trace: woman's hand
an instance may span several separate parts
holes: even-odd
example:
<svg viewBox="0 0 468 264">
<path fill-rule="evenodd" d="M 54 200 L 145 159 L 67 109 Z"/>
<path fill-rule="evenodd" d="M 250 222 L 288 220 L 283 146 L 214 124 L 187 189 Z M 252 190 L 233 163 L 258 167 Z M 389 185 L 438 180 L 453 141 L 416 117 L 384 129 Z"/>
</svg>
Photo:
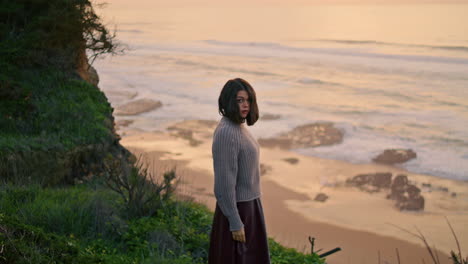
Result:
<svg viewBox="0 0 468 264">
<path fill-rule="evenodd" d="M 246 241 L 244 229 L 243 227 L 242 229 L 234 231 L 232 231 L 232 235 L 233 239 L 240 242 L 245 243 Z"/>
</svg>

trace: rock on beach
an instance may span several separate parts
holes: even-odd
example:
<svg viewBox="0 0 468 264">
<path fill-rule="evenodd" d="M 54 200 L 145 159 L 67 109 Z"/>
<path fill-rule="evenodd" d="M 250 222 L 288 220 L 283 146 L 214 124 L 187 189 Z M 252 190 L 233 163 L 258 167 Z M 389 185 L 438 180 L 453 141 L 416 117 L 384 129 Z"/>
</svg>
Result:
<svg viewBox="0 0 468 264">
<path fill-rule="evenodd" d="M 277 120 L 281 118 L 281 116 L 276 114 L 267 114 L 269 113 L 265 114 L 262 117 L 261 115 L 261 119 L 266 121 L 273 120 Z"/>
<path fill-rule="evenodd" d="M 378 192 L 385 189 L 390 191 L 386 198 L 395 201 L 395 207 L 400 210 L 404 210 L 417 211 L 424 210 L 425 200 L 421 194 L 421 190 L 417 186 L 410 184 L 407 176 L 402 174 L 397 176 L 392 179 L 392 174 L 389 172 L 381 172 L 383 173 L 360 174 L 353 177 L 347 180 L 346 183 L 349 186 L 356 187 L 363 191 L 371 193 Z"/>
<path fill-rule="evenodd" d="M 391 187 L 391 193 L 386 197 L 389 199 L 395 200 L 396 202 L 395 206 L 400 210 L 407 210 L 416 211 L 423 210 L 425 205 L 424 197 L 420 194 L 421 190 L 414 185 L 410 184 L 406 175 L 397 175 L 393 181 Z"/>
<path fill-rule="evenodd" d="M 393 164 L 406 162 L 417 157 L 417 155 L 413 150 L 409 149 L 387 149 L 372 160 L 375 162 L 392 165 Z"/>
<path fill-rule="evenodd" d="M 117 107 L 115 113 L 117 115 L 136 115 L 141 113 L 148 112 L 161 107 L 162 105 L 161 101 L 157 101 L 150 99 L 139 99 L 134 101 L 133 101 Z"/>
<path fill-rule="evenodd" d="M 126 127 L 133 123 L 135 121 L 126 119 L 124 120 L 120 120 L 115 123 L 115 127 L 117 131 L 118 130 L 122 128 L 122 127 Z"/>
<path fill-rule="evenodd" d="M 261 146 L 270 148 L 277 147 L 283 149 L 288 149 L 312 147 L 337 144 L 342 142 L 343 138 L 343 132 L 337 128 L 331 123 L 324 123 L 320 122 L 318 123 L 314 123 L 302 125 L 295 128 L 289 132 L 281 134 L 280 136 L 272 138 L 261 138 L 257 140 Z"/>
<path fill-rule="evenodd" d="M 320 202 L 324 202 L 330 197 L 324 193 L 319 193 L 319 195 L 318 193 L 314 199 L 314 201 Z"/>
<path fill-rule="evenodd" d="M 377 192 L 384 188 L 390 188 L 392 181 L 392 174 L 389 172 L 380 172 L 382 173 L 362 174 L 357 175 L 352 178 L 347 180 L 346 183 L 348 186 L 352 186 L 357 187 L 362 190 L 368 192 Z"/>
</svg>

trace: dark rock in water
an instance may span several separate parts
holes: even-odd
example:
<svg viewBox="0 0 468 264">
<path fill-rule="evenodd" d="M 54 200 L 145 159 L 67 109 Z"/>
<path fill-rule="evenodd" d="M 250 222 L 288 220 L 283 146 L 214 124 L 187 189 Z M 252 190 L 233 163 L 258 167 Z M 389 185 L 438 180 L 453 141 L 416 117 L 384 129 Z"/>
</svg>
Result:
<svg viewBox="0 0 468 264">
<path fill-rule="evenodd" d="M 337 144 L 342 142 L 343 134 L 340 130 L 334 127 L 332 123 L 315 123 L 311 124 L 308 124 L 297 127 L 287 134 L 287 137 L 293 140 L 293 148 L 308 147 L 313 147 L 317 146 Z"/>
<path fill-rule="evenodd" d="M 415 185 L 409 184 L 408 179 L 406 175 L 398 175 L 393 181 L 391 187 L 391 193 L 386 197 L 396 201 L 395 205 L 398 209 L 403 210 L 409 210 L 416 211 L 424 209 L 425 202 L 424 198 L 421 194 L 421 190 Z"/>
<path fill-rule="evenodd" d="M 415 198 L 419 196 L 421 192 L 421 190 L 417 187 L 415 185 L 411 185 L 411 184 L 407 186 L 406 191 L 408 194 L 408 196 L 411 200 L 411 198 Z"/>
<path fill-rule="evenodd" d="M 392 180 L 392 174 L 388 172 L 389 173 L 360 174 L 346 181 L 346 185 L 357 187 L 361 190 L 369 193 L 378 192 L 382 189 L 386 189 L 390 188 L 390 194 L 387 195 L 387 199 L 395 200 L 395 206 L 401 210 L 424 210 L 424 198 L 421 194 L 421 190 L 417 187 L 415 185 L 409 184 L 408 177 L 402 174 L 398 175 Z"/>
<path fill-rule="evenodd" d="M 389 199 L 396 200 L 403 196 L 404 196 L 406 189 L 407 184 L 408 186 L 408 179 L 406 175 L 397 175 L 393 181 L 391 185 L 391 193 L 386 197 Z"/>
<path fill-rule="evenodd" d="M 385 151 L 373 159 L 374 162 L 386 164 L 390 164 L 403 163 L 407 161 L 417 157 L 416 153 L 413 150 L 409 149 L 386 149 Z"/>
<path fill-rule="evenodd" d="M 293 165 L 298 163 L 299 161 L 299 159 L 293 157 L 291 158 L 284 158 L 283 161 L 287 162 Z"/>
<path fill-rule="evenodd" d="M 319 146 L 337 144 L 342 142 L 343 138 L 343 132 L 338 129 L 334 127 L 332 123 L 313 123 L 299 126 L 295 128 L 291 131 L 287 133 L 284 133 L 277 137 L 264 139 L 260 138 L 258 141 L 262 146 L 267 147 L 279 147 L 284 149 L 297 148 L 315 147 Z"/>
<path fill-rule="evenodd" d="M 162 105 L 163 104 L 159 101 L 155 101 L 150 99 L 139 99 L 120 106 L 116 108 L 115 114 L 118 115 L 136 115 L 141 113 L 148 112 L 161 107 Z"/>
<path fill-rule="evenodd" d="M 323 202 L 325 202 L 329 197 L 329 196 L 323 193 L 319 193 L 319 195 L 318 193 L 314 199 L 314 201 Z"/>
<path fill-rule="evenodd" d="M 262 115 L 261 119 L 266 121 L 271 120 L 277 120 L 281 118 L 281 116 L 280 115 L 272 114 L 266 114 Z"/>
<path fill-rule="evenodd" d="M 438 190 L 444 192 L 449 192 L 449 189 L 446 187 L 441 187 L 443 186 L 439 187 L 438 186 Z"/>
<path fill-rule="evenodd" d="M 346 184 L 350 186 L 358 187 L 362 190 L 368 192 L 378 192 L 382 188 L 389 188 L 391 184 L 392 177 L 392 173 L 376 173 L 372 174 L 363 174 L 357 175 L 352 178 L 347 180 Z"/>
<path fill-rule="evenodd" d="M 431 188 L 433 186 L 429 183 L 422 183 L 422 186 L 427 188 Z"/>
<path fill-rule="evenodd" d="M 392 178 L 392 174 L 390 173 L 375 173 L 374 176 L 372 184 L 380 188 L 388 188 L 391 186 Z"/>
<path fill-rule="evenodd" d="M 423 196 L 420 195 L 416 197 L 411 199 L 406 199 L 398 200 L 396 204 L 396 207 L 401 210 L 418 211 L 423 210 L 425 205 L 425 201 Z"/>
<path fill-rule="evenodd" d="M 406 189 L 406 195 L 397 199 L 396 206 L 398 209 L 403 210 L 410 210 L 414 211 L 423 210 L 425 202 L 424 197 L 420 195 L 420 189 L 417 187 L 413 185 L 408 185 Z"/>
</svg>

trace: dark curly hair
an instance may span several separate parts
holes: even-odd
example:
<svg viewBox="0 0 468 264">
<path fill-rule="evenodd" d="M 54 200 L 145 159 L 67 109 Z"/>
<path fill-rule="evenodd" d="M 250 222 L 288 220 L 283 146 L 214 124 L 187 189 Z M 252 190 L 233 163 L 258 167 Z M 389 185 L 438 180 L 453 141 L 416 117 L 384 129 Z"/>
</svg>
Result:
<svg viewBox="0 0 468 264">
<path fill-rule="evenodd" d="M 227 81 L 222 90 L 218 99 L 219 113 L 224 116 L 228 118 L 234 122 L 240 124 L 245 122 L 250 126 L 256 123 L 259 118 L 259 112 L 257 103 L 256 98 L 256 94 L 252 86 L 248 82 L 241 78 L 236 78 Z M 250 110 L 248 114 L 245 119 L 242 118 L 240 113 L 239 108 L 237 101 L 237 93 L 242 90 L 247 92 L 249 96 Z"/>
</svg>

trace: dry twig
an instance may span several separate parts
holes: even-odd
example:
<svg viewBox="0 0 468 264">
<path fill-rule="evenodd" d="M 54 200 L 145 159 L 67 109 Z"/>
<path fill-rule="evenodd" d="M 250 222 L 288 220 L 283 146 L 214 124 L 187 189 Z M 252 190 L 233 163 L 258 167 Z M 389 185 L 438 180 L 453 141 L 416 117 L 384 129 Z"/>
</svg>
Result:
<svg viewBox="0 0 468 264">
<path fill-rule="evenodd" d="M 425 237 L 417 227 L 415 227 L 415 228 L 418 233 L 418 234 L 412 232 L 408 230 L 395 225 L 390 223 L 387 223 L 401 230 L 418 238 L 423 242 L 431 257 L 431 260 L 432 258 L 434 264 L 440 264 L 440 263 L 435 247 L 432 249 L 427 241 L 427 240 Z"/>
</svg>

